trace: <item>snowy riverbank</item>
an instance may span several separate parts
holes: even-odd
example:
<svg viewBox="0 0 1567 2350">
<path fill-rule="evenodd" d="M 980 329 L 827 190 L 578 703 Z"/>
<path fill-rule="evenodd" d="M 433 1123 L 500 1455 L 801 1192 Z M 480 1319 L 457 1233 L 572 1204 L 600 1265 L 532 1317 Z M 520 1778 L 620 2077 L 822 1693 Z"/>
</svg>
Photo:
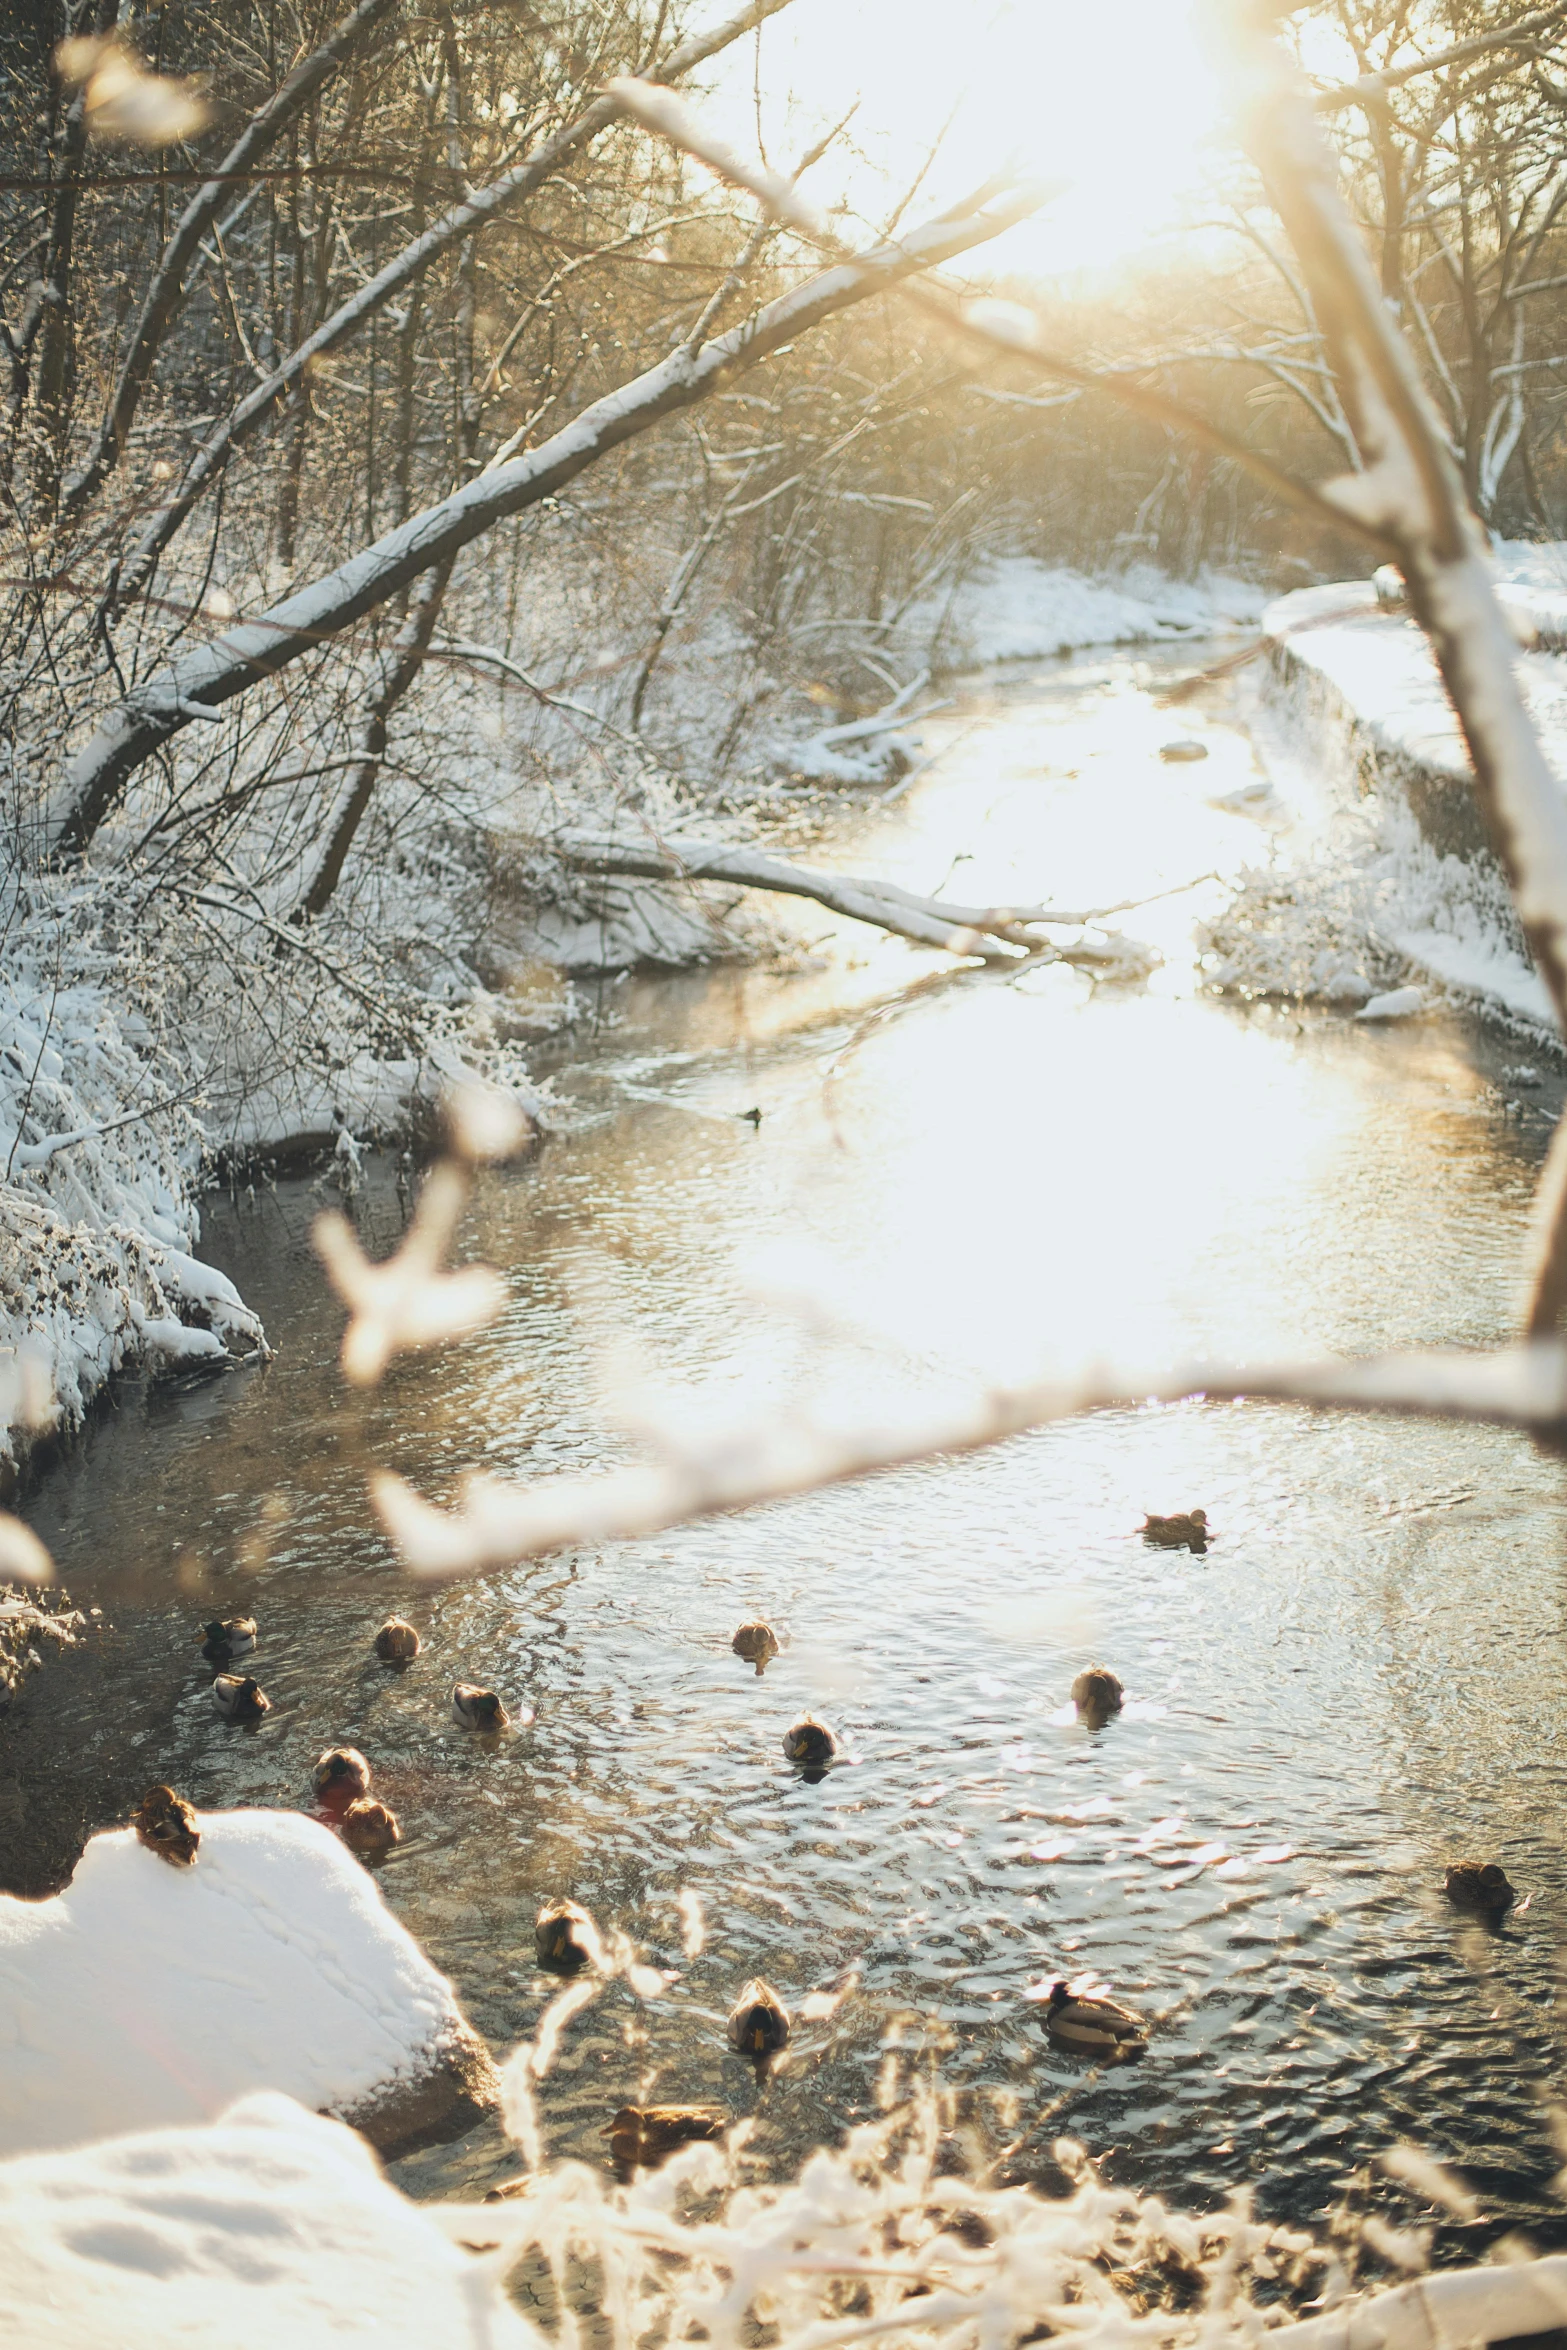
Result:
<svg viewBox="0 0 1567 2350">
<path fill-rule="evenodd" d="M 1281 598 L 1267 609 L 1268 666 L 1246 688 L 1245 709 L 1258 751 L 1294 826 L 1272 869 L 1258 875 L 1211 932 L 1215 980 L 1244 992 L 1289 994 L 1354 1005 L 1408 982 L 1478 1007 L 1541 1046 L 1555 1042 L 1555 1024 L 1545 990 L 1528 959 L 1504 881 L 1483 837 L 1461 734 L 1422 634 L 1404 610 L 1380 607 L 1371 581 L 1332 583 Z M 1519 637 L 1518 671 L 1552 766 L 1567 781 L 1567 613 L 1567 549 L 1503 546 L 1497 556 L 1499 592 Z"/>
<path fill-rule="evenodd" d="M 556 733 L 513 740 L 475 697 L 471 680 L 451 675 L 433 689 L 437 706 L 450 700 L 454 746 L 466 746 L 475 824 L 493 810 L 486 876 L 457 859 L 410 859 L 303 935 L 238 887 L 196 886 L 136 863 L 133 833 L 106 835 L 103 870 L 12 880 L 0 903 L 6 947 L 0 990 L 0 1468 L 13 1469 L 34 1435 L 73 1427 L 116 1373 L 214 1369 L 265 1344 L 259 1323 L 224 1276 L 200 1262 L 199 1192 L 216 1156 L 260 1156 L 299 1139 L 396 1134 L 419 1121 L 446 1080 L 470 1069 L 518 1089 L 538 1113 L 526 1072 L 529 1040 L 570 1007 L 559 983 L 548 1015 L 527 994 L 541 967 L 612 969 L 643 960 L 673 965 L 734 952 L 761 934 L 727 919 L 736 895 L 570 875 L 549 846 L 549 828 L 610 792 L 600 752 L 584 763 L 582 716 L 543 711 Z M 1103 580 L 1019 556 L 981 562 L 951 595 L 904 613 L 877 656 L 908 684 L 937 661 L 949 668 L 1042 657 L 1095 644 L 1172 641 L 1256 621 L 1259 595 L 1235 580 L 1174 583 L 1146 565 Z M 702 784 L 700 764 L 681 782 L 644 773 L 627 804 L 656 829 L 720 799 L 736 835 L 754 836 L 781 771 L 839 784 L 896 775 L 920 755 L 917 712 L 935 693 L 916 687 L 901 720 L 836 745 L 807 698 L 779 716 L 758 754 L 760 786 L 731 802 Z M 548 785 L 533 805 L 518 780 L 543 758 Z"/>
</svg>

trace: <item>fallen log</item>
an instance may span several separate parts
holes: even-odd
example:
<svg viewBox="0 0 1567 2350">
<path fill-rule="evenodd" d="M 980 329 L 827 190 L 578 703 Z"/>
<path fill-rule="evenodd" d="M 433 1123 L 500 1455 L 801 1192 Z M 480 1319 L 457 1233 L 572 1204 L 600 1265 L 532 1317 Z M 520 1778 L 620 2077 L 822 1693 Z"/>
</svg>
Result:
<svg viewBox="0 0 1567 2350">
<path fill-rule="evenodd" d="M 1046 907 L 975 907 L 922 897 L 891 883 L 795 866 L 748 846 L 685 840 L 627 842 L 563 834 L 552 845 L 579 872 L 673 881 L 709 881 L 810 899 L 837 913 L 953 954 L 1002 961 L 1026 959 L 1080 961 L 1098 967 L 1125 959 L 1123 951 L 1091 943 L 1065 948 L 1037 932 L 1044 926 L 1075 928 L 1094 923 L 1123 907 L 1071 910 Z"/>
</svg>

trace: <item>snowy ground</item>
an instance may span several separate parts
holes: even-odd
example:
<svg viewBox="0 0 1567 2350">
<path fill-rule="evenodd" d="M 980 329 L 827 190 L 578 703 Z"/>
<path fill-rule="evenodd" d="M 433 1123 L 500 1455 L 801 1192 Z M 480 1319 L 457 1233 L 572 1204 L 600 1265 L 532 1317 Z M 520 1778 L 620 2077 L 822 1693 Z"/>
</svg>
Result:
<svg viewBox="0 0 1567 2350">
<path fill-rule="evenodd" d="M 122 2135 L 83 2149 L 0 2162 L 0 2237 L 5 2243 L 5 2284 L 0 2296 L 0 2342 L 158 2350 L 164 2345 L 288 2343 L 296 2350 L 319 2350 L 360 2338 L 409 2350 L 517 2350 L 540 2339 L 508 2304 L 497 2279 L 387 2183 L 360 2138 L 280 2095 L 259 2093 L 234 2104 L 214 2126 Z"/>
<path fill-rule="evenodd" d="M 1369 580 L 1301 591 L 1270 605 L 1263 624 L 1273 646 L 1270 666 L 1249 681 L 1251 727 L 1259 751 L 1295 827 L 1272 870 L 1256 876 L 1228 915 L 1211 926 L 1215 979 L 1242 991 L 1287 994 L 1360 1005 L 1407 982 L 1480 1006 L 1540 1044 L 1556 1037 L 1549 997 L 1528 960 L 1502 877 L 1481 840 L 1461 734 L 1420 630 L 1402 611 L 1380 609 Z M 1498 586 L 1520 635 L 1519 673 L 1549 759 L 1567 784 L 1567 658 L 1554 647 L 1567 643 L 1567 548 L 1504 546 L 1498 549 Z"/>
<path fill-rule="evenodd" d="M 352 2113 L 378 2101 L 392 2083 L 418 2083 L 466 2028 L 451 1990 L 384 1903 L 371 1876 L 327 1827 L 296 1813 L 257 1811 L 203 1815 L 197 1863 L 178 1869 L 143 1847 L 129 1828 L 93 1836 L 66 1891 L 41 1903 L 0 1896 L 0 2156 L 83 2144 L 118 2132 L 210 2120 L 247 2091 L 274 2088 L 315 2109 Z"/>
</svg>

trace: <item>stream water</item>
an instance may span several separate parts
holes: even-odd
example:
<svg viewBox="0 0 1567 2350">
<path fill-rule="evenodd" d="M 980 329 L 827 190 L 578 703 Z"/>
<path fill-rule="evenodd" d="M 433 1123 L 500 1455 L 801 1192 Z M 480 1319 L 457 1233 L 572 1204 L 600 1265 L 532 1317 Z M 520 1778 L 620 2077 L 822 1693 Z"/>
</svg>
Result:
<svg viewBox="0 0 1567 2350">
<path fill-rule="evenodd" d="M 361 1744 L 405 1831 L 379 1882 L 499 2051 L 531 2032 L 555 1987 L 531 1963 L 535 1909 L 569 1891 L 672 1979 L 646 2002 L 617 1979 L 569 2027 L 538 2098 L 548 2147 L 602 2161 L 601 2126 L 626 2097 L 711 2098 L 760 2115 L 756 2147 L 781 2163 L 875 2109 L 888 2062 L 939 2067 L 972 2154 L 1030 2178 L 1064 2130 L 1107 2157 L 1108 2175 L 1199 2203 L 1252 2179 L 1268 2212 L 1320 2218 L 1358 2162 L 1401 2135 L 1461 2162 L 1500 2221 L 1559 2241 L 1544 2104 L 1562 2076 L 1561 1951 L 1567 1947 L 1567 1500 L 1561 1467 L 1512 1435 L 1244 1406 L 1106 1412 L 988 1452 L 657 1538 L 424 1591 L 400 1574 L 365 1507 L 364 1468 L 385 1461 L 440 1498 L 469 1464 L 521 1477 L 625 1456 L 618 1410 L 754 1417 L 801 1394 L 863 1414 L 902 1393 L 1040 1365 L 1493 1341 L 1508 1329 L 1527 1197 L 1561 1087 L 1518 1091 L 1518 1047 L 1435 1017 L 1392 1029 L 1205 998 L 1192 968 L 1191 926 L 1215 884 L 1123 917 L 1168 958 L 1147 984 L 1102 986 L 1064 967 L 938 975 L 938 959 L 806 913 L 794 961 L 592 989 L 556 1087 L 570 1115 L 530 1165 L 485 1180 L 463 1245 L 505 1270 L 510 1309 L 484 1336 L 351 1396 L 334 1368 L 340 1320 L 308 1254 L 309 1186 L 210 1205 L 204 1244 L 267 1317 L 275 1361 L 183 1395 L 132 1386 L 27 1500 L 75 1601 L 104 1610 L 89 1652 L 38 1678 L 51 1753 L 0 1819 L 6 1881 L 26 1883 L 47 1815 L 75 1788 L 96 1825 L 166 1777 L 203 1805 L 302 1803 L 322 1744 Z M 835 819 L 833 858 L 959 897 L 1103 904 L 1264 860 L 1268 837 L 1221 801 L 1255 778 L 1246 738 L 1223 719 L 1155 705 L 1161 658 L 1113 654 L 974 681 L 926 737 L 946 755 L 897 805 Z M 1025 1990 L 1050 1973 L 1093 1974 L 1157 2020 L 1141 2062 L 1103 2071 L 1051 2050 Z M 255 1735 L 219 1723 L 191 1636 L 202 1615 L 244 1608 L 262 1619 L 256 1667 L 275 1709 Z M 808 2012 L 766 2086 L 724 2048 L 722 2015 L 752 1971 Z M 1499 1933 L 1462 1921 L 1440 1895 L 1446 1861 L 1498 1858 L 1528 1900 Z M 398 2166 L 417 2193 L 483 2184 L 516 2164 L 496 2131 Z M 496 1748 L 465 1739 L 446 1709 L 454 1676 L 484 1679 L 538 1715 Z M 836 1724 L 848 1760 L 813 1786 L 784 1762 L 780 1733 L 807 1706 Z M 1098 1658 L 1127 1684 L 1123 1715 L 1096 1734 L 1062 1711 L 1075 1671 Z M 1143 1547 L 1142 1512 L 1204 1505 L 1217 1538 L 1203 1559 Z M 401 1678 L 376 1668 L 369 1635 L 394 1606 L 425 1632 L 424 1656 Z M 734 1625 L 764 1610 L 786 1642 L 763 1679 L 730 1654 Z M 355 1205 L 369 1245 L 390 1247 L 401 1215 L 383 1169 Z M 1195 731 L 1211 757 L 1166 766 L 1159 743 Z"/>
</svg>

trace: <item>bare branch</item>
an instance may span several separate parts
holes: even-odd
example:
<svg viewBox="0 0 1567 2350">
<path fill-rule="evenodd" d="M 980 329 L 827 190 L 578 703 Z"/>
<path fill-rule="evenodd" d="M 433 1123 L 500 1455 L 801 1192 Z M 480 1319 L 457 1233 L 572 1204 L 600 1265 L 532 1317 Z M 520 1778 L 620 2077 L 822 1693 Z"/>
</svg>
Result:
<svg viewBox="0 0 1567 2350">
<path fill-rule="evenodd" d="M 1536 35 L 1559 27 L 1567 10 L 1558 5 L 1537 12 L 1496 31 L 1472 37 L 1401 66 L 1381 69 L 1316 94 L 1314 105 L 1319 114 L 1332 114 L 1350 106 L 1373 107 L 1391 91 L 1419 76 L 1441 70 L 1487 52 L 1517 44 L 1531 45 Z"/>
</svg>

